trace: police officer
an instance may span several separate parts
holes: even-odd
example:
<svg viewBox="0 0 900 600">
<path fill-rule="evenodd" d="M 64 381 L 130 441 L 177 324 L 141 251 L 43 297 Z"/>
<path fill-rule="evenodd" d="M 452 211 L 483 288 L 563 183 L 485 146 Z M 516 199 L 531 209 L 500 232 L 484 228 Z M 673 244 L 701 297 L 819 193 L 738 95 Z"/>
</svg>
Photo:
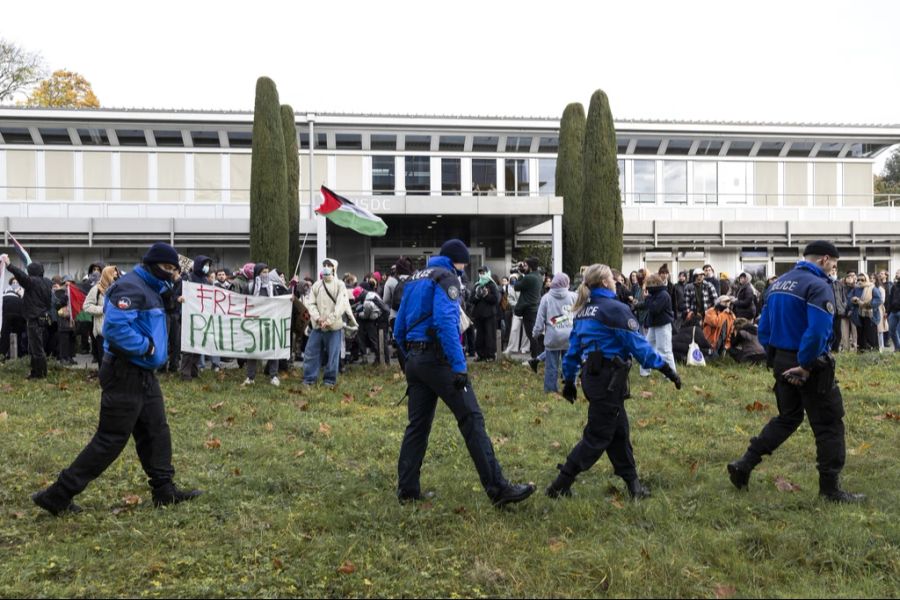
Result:
<svg viewBox="0 0 900 600">
<path fill-rule="evenodd" d="M 588 421 L 581 440 L 570 452 L 565 465 L 557 465 L 561 473 L 545 492 L 551 499 L 571 495 L 571 488 L 578 474 L 591 468 L 606 450 L 616 474 L 624 480 L 632 499 L 641 499 L 651 495 L 638 479 L 629 433 L 629 422 L 623 401 L 628 397 L 628 377 L 632 356 L 636 357 L 643 367 L 657 369 L 680 389 L 681 379 L 640 333 L 638 322 L 629 307 L 617 300 L 615 279 L 609 266 L 595 263 L 587 268 L 573 310 L 576 315 L 568 352 L 563 361 L 564 386 L 563 397 L 573 404 L 576 398 L 575 378 L 581 366 L 582 388 L 589 402 Z"/>
<path fill-rule="evenodd" d="M 93 480 L 103 473 L 122 451 L 133 434 L 140 462 L 148 477 L 155 507 L 177 503 L 197 497 L 201 491 L 183 491 L 174 486 L 171 441 L 162 394 L 154 372 L 167 361 L 167 342 L 166 319 L 161 294 L 169 289 L 178 264 L 178 254 L 172 246 L 159 242 L 152 246 L 134 271 L 122 277 L 107 290 L 103 331 L 105 353 L 100 366 L 101 403 L 98 430 L 69 468 L 62 471 L 54 485 L 31 496 L 36 504 L 54 515 L 82 510 L 71 500 Z"/>
<path fill-rule="evenodd" d="M 10 264 L 9 257 L 5 254 L 0 254 L 0 264 L 5 264 L 23 289 L 24 293 L 22 300 L 23 315 L 26 321 L 28 340 L 28 348 L 30 356 L 30 373 L 26 379 L 42 379 L 47 377 L 48 370 L 45 346 L 50 336 L 52 293 L 52 282 L 44 276 L 44 268 L 40 263 L 32 262 L 26 266 L 26 272 L 21 270 Z"/>
<path fill-rule="evenodd" d="M 844 413 L 841 393 L 834 378 L 835 364 L 829 350 L 833 333 L 834 303 L 835 297 L 827 274 L 836 265 L 839 254 L 835 246 L 827 241 L 815 241 L 804 249 L 804 260 L 798 262 L 793 270 L 777 279 L 769 289 L 759 325 L 759 341 L 766 349 L 775 378 L 775 391 L 779 412 L 751 442 L 744 456 L 728 465 L 729 480 L 739 489 L 747 488 L 751 472 L 761 461 L 763 455 L 770 454 L 789 438 L 802 422 L 805 410 L 815 437 L 821 497 L 839 503 L 859 502 L 865 497 L 860 494 L 852 494 L 839 489 L 839 475 L 845 462 Z"/>
<path fill-rule="evenodd" d="M 405 354 L 405 370 L 409 394 L 408 413 L 409 421 L 400 450 L 398 498 L 403 503 L 424 498 L 420 489 L 420 472 L 439 396 L 453 412 L 485 490 L 494 505 L 500 507 L 525 500 L 534 492 L 534 486 L 529 484 L 511 484 L 507 482 L 495 457 L 491 441 L 486 432 L 483 416 L 467 373 L 467 366 L 460 338 L 460 273 L 469 262 L 469 251 L 461 240 L 451 239 L 442 246 L 440 255 L 430 259 L 425 270 L 418 272 L 405 283 L 402 299 L 395 323 L 394 334 L 401 352 Z"/>
</svg>

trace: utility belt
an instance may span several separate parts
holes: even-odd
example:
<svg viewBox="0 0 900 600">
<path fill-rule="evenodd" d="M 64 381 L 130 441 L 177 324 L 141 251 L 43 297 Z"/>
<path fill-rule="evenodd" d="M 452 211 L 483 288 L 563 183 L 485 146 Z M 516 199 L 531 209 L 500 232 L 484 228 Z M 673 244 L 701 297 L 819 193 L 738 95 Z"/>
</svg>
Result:
<svg viewBox="0 0 900 600">
<path fill-rule="evenodd" d="M 43 313 L 43 314 L 27 319 L 25 323 L 32 323 L 44 327 L 50 327 L 52 324 L 52 319 L 49 313 Z"/>
<path fill-rule="evenodd" d="M 806 385 L 814 385 L 818 394 L 825 394 L 831 391 L 831 390 L 837 382 L 835 377 L 836 367 L 836 362 L 832 353 L 826 353 L 818 357 L 812 365 L 810 377 Z M 789 361 L 792 366 L 799 366 L 798 357 L 798 353 L 795 351 L 773 348 L 774 359 L 781 361 Z"/>
<path fill-rule="evenodd" d="M 422 352 L 430 350 L 438 349 L 440 347 L 437 343 L 433 342 L 411 341 L 413 342 L 406 342 L 405 348 L 408 352 L 413 351 L 418 351 Z"/>
<path fill-rule="evenodd" d="M 152 371 L 143 368 L 131 362 L 127 359 L 108 352 L 104 354 L 101 366 L 110 366 L 114 369 L 117 376 L 121 377 L 129 371 L 136 371 L 142 373 L 152 373 Z"/>
<path fill-rule="evenodd" d="M 607 358 L 599 351 L 593 351 L 588 354 L 584 361 L 583 370 L 584 375 L 592 377 L 602 375 L 611 370 L 610 379 L 607 390 L 609 393 L 615 393 L 622 392 L 626 398 L 630 395 L 628 388 L 628 376 L 633 362 L 629 359 L 625 360 L 618 356 L 611 358 Z"/>
</svg>

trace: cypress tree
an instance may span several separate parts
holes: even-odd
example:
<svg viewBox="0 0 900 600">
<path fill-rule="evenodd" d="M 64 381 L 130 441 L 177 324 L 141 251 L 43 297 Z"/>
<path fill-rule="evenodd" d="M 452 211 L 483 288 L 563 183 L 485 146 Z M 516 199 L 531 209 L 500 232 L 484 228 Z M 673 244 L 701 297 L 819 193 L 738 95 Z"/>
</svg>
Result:
<svg viewBox="0 0 900 600">
<path fill-rule="evenodd" d="M 289 266 L 292 270 L 298 261 L 300 252 L 299 225 L 299 154 L 294 111 L 290 105 L 281 105 L 281 113 L 283 133 L 285 145 L 286 174 L 287 178 L 287 192 L 286 196 L 289 239 Z"/>
<path fill-rule="evenodd" d="M 582 157 L 586 119 L 584 109 L 581 103 L 572 103 L 566 107 L 561 120 L 559 146 L 556 168 L 556 195 L 564 199 L 563 230 L 563 270 L 573 278 L 578 274 L 583 263 L 584 249 L 583 245 L 585 229 L 582 205 L 583 183 L 583 161 Z"/>
<path fill-rule="evenodd" d="M 269 77 L 262 77 L 257 80 L 253 127 L 250 202 L 250 257 L 253 262 L 264 262 L 284 273 L 288 273 L 288 225 L 286 201 L 287 195 L 287 181 L 285 161 L 285 146 L 278 93 L 274 82 Z"/>
<path fill-rule="evenodd" d="M 584 250 L 584 263 L 601 262 L 621 271 L 623 254 L 623 219 L 618 178 L 617 147 L 613 120 L 607 96 L 601 89 L 592 94 L 586 125 L 583 156 L 583 199 L 582 214 L 585 228 Z"/>
</svg>

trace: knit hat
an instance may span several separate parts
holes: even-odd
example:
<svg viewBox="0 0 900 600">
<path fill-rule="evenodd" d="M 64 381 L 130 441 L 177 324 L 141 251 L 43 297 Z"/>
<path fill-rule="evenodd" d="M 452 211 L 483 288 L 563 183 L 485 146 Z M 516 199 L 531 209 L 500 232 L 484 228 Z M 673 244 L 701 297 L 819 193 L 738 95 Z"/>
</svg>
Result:
<svg viewBox="0 0 900 600">
<path fill-rule="evenodd" d="M 719 275 L 720 280 L 728 280 L 729 278 L 729 274 L 726 272 L 722 271 Z"/>
<path fill-rule="evenodd" d="M 561 272 L 554 275 L 551 285 L 551 289 L 568 289 L 570 285 L 570 279 L 568 275 Z"/>
<path fill-rule="evenodd" d="M 352 294 L 354 299 L 356 301 L 363 292 L 363 288 L 358 286 L 352 290 Z"/>
<path fill-rule="evenodd" d="M 262 270 L 267 269 L 269 269 L 269 266 L 265 263 L 260 262 L 262 263 L 256 263 L 256 264 L 253 269 L 253 276 L 254 278 L 259 276 Z"/>
<path fill-rule="evenodd" d="M 382 276 L 380 272 L 379 271 L 375 271 L 373 274 L 373 277 L 379 284 L 382 280 Z"/>
<path fill-rule="evenodd" d="M 443 244 L 440 251 L 440 255 L 449 258 L 454 263 L 459 263 L 468 264 L 470 261 L 469 251 L 465 244 L 459 239 L 450 239 Z"/>
<path fill-rule="evenodd" d="M 410 259 L 402 256 L 397 259 L 396 266 L 396 273 L 399 275 L 412 275 L 413 271 L 412 265 Z"/>
<path fill-rule="evenodd" d="M 528 257 L 525 261 L 532 271 L 536 271 L 538 270 L 539 262 L 537 258 L 533 257 Z"/>
<path fill-rule="evenodd" d="M 803 252 L 803 256 L 814 255 L 822 256 L 827 255 L 833 258 L 840 258 L 839 252 L 833 244 L 827 241 L 822 240 L 818 240 L 807 245 Z"/>
<path fill-rule="evenodd" d="M 252 279 L 254 276 L 254 271 L 255 263 L 249 262 L 244 265 L 240 270 L 247 279 Z"/>
<path fill-rule="evenodd" d="M 169 244 L 162 242 L 155 242 L 149 249 L 142 259 L 143 263 L 148 265 L 161 263 L 179 266 L 179 256 L 176 250 Z"/>
</svg>

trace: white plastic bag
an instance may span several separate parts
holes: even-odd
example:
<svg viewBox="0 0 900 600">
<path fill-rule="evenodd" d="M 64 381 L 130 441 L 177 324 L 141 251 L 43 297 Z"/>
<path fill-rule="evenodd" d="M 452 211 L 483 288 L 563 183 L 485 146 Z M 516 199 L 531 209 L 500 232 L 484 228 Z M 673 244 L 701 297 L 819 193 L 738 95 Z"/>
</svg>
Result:
<svg viewBox="0 0 900 600">
<path fill-rule="evenodd" d="M 695 340 L 696 326 L 692 328 L 692 342 L 689 347 L 686 360 L 687 366 L 706 366 L 705 358 L 703 354 Z"/>
</svg>

